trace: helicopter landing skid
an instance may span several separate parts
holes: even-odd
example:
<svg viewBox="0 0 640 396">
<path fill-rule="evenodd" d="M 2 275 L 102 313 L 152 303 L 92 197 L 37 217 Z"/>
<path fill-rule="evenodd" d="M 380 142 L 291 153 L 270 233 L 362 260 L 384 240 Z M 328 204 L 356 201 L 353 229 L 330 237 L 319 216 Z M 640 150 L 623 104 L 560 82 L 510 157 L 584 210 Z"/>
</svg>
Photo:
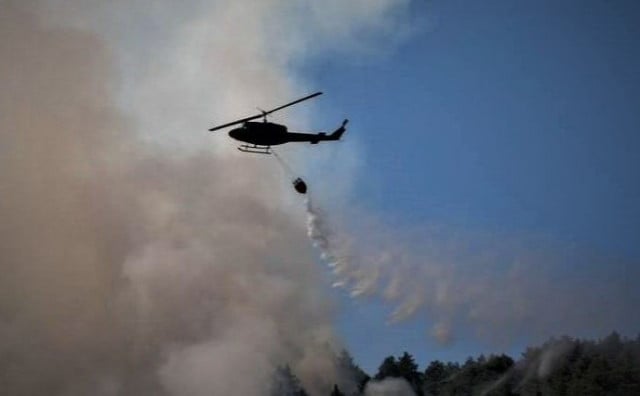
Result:
<svg viewBox="0 0 640 396">
<path fill-rule="evenodd" d="M 246 153 L 263 154 L 268 155 L 272 153 L 270 147 L 271 146 L 267 146 L 251 145 L 244 144 L 238 147 L 237 147 L 239 151 L 246 152 Z"/>
</svg>

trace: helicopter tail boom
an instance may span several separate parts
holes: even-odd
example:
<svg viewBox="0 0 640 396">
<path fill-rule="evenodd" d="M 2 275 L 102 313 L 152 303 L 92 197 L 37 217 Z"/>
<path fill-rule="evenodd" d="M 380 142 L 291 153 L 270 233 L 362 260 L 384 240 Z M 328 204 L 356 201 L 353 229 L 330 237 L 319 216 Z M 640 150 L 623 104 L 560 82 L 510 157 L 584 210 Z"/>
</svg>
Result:
<svg viewBox="0 0 640 396">
<path fill-rule="evenodd" d="M 334 132 L 327 136 L 326 133 L 320 133 L 314 136 L 310 141 L 311 144 L 316 144 L 322 141 L 335 141 L 340 139 L 346 130 L 345 126 L 349 122 L 346 118 L 339 128 L 334 131 Z"/>
<path fill-rule="evenodd" d="M 346 130 L 346 124 L 348 123 L 348 119 L 345 119 L 342 123 L 340 127 L 333 132 L 329 137 L 332 138 L 329 140 L 339 140 L 343 134 Z"/>
</svg>

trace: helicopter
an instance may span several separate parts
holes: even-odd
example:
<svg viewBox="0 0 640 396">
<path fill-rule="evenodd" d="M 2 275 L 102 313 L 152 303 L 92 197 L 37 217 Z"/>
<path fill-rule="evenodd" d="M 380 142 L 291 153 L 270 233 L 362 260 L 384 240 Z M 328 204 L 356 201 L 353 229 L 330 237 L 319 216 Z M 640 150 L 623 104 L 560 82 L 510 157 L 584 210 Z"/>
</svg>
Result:
<svg viewBox="0 0 640 396">
<path fill-rule="evenodd" d="M 315 145 L 321 141 L 338 141 L 346 130 L 347 118 L 342 123 L 336 130 L 329 134 L 325 132 L 309 133 L 289 132 L 287 126 L 266 121 L 268 115 L 285 108 L 318 96 L 323 92 L 317 92 L 273 109 L 266 111 L 259 109 L 261 113 L 253 116 L 248 117 L 210 128 L 209 131 L 215 131 L 239 124 L 243 125 L 228 132 L 229 137 L 244 143 L 237 148 L 243 152 L 259 154 L 271 154 L 271 146 L 284 144 L 292 142 L 308 142 Z M 262 122 L 253 122 L 252 120 L 262 118 Z"/>
</svg>

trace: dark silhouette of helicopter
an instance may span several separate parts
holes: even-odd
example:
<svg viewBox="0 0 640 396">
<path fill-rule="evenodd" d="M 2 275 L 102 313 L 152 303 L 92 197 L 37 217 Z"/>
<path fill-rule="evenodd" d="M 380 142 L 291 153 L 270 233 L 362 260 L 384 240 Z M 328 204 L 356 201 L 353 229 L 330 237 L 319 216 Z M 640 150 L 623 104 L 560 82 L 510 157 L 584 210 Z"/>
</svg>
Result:
<svg viewBox="0 0 640 396">
<path fill-rule="evenodd" d="M 267 121 L 267 115 L 322 94 L 322 92 L 317 92 L 268 111 L 260 110 L 261 114 L 248 117 L 228 123 L 217 126 L 209 129 L 209 131 L 214 131 L 238 124 L 242 124 L 242 126 L 231 130 L 228 134 L 232 138 L 245 143 L 238 147 L 239 150 L 244 152 L 262 154 L 271 154 L 270 146 L 279 145 L 291 142 L 308 142 L 315 145 L 321 141 L 335 141 L 339 140 L 346 129 L 347 119 L 344 120 L 340 127 L 330 134 L 324 132 L 314 133 L 307 133 L 289 132 L 287 126 L 274 123 Z M 263 117 L 263 122 L 251 122 L 251 120 L 257 119 Z"/>
</svg>

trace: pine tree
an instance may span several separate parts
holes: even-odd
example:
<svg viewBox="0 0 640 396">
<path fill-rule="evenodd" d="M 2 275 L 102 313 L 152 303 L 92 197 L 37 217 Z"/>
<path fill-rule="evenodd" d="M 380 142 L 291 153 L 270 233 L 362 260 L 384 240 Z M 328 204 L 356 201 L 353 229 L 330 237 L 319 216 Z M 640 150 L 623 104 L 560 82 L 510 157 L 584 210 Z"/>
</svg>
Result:
<svg viewBox="0 0 640 396">
<path fill-rule="evenodd" d="M 426 394 L 431 395 L 436 395 L 440 394 L 440 390 L 445 380 L 448 376 L 447 370 L 445 365 L 439 360 L 434 360 L 436 361 L 432 361 L 425 371 L 423 379 L 424 387 Z"/>
<path fill-rule="evenodd" d="M 273 396 L 307 396 L 307 393 L 302 386 L 298 378 L 293 373 L 288 365 L 287 365 L 276 368 L 272 381 L 271 390 L 270 394 Z"/>
<path fill-rule="evenodd" d="M 397 365 L 399 376 L 407 380 L 410 385 L 416 394 L 416 395 L 421 396 L 423 393 L 422 386 L 423 388 L 423 381 L 422 374 L 418 370 L 418 366 L 415 361 L 412 355 L 405 351 L 403 355 L 397 360 Z"/>
<path fill-rule="evenodd" d="M 379 367 L 377 374 L 373 377 L 377 380 L 381 380 L 388 377 L 400 377 L 400 373 L 397 362 L 394 356 L 387 356 L 383 361 Z"/>
<path fill-rule="evenodd" d="M 334 385 L 333 391 L 332 391 L 330 396 L 345 396 L 345 394 L 340 391 L 337 385 Z"/>
<path fill-rule="evenodd" d="M 344 390 L 350 395 L 358 392 L 362 393 L 366 384 L 371 379 L 358 365 L 354 363 L 352 356 L 345 350 L 343 350 L 337 358 L 337 365 L 338 371 L 344 375 L 351 384 L 342 384 Z"/>
</svg>

